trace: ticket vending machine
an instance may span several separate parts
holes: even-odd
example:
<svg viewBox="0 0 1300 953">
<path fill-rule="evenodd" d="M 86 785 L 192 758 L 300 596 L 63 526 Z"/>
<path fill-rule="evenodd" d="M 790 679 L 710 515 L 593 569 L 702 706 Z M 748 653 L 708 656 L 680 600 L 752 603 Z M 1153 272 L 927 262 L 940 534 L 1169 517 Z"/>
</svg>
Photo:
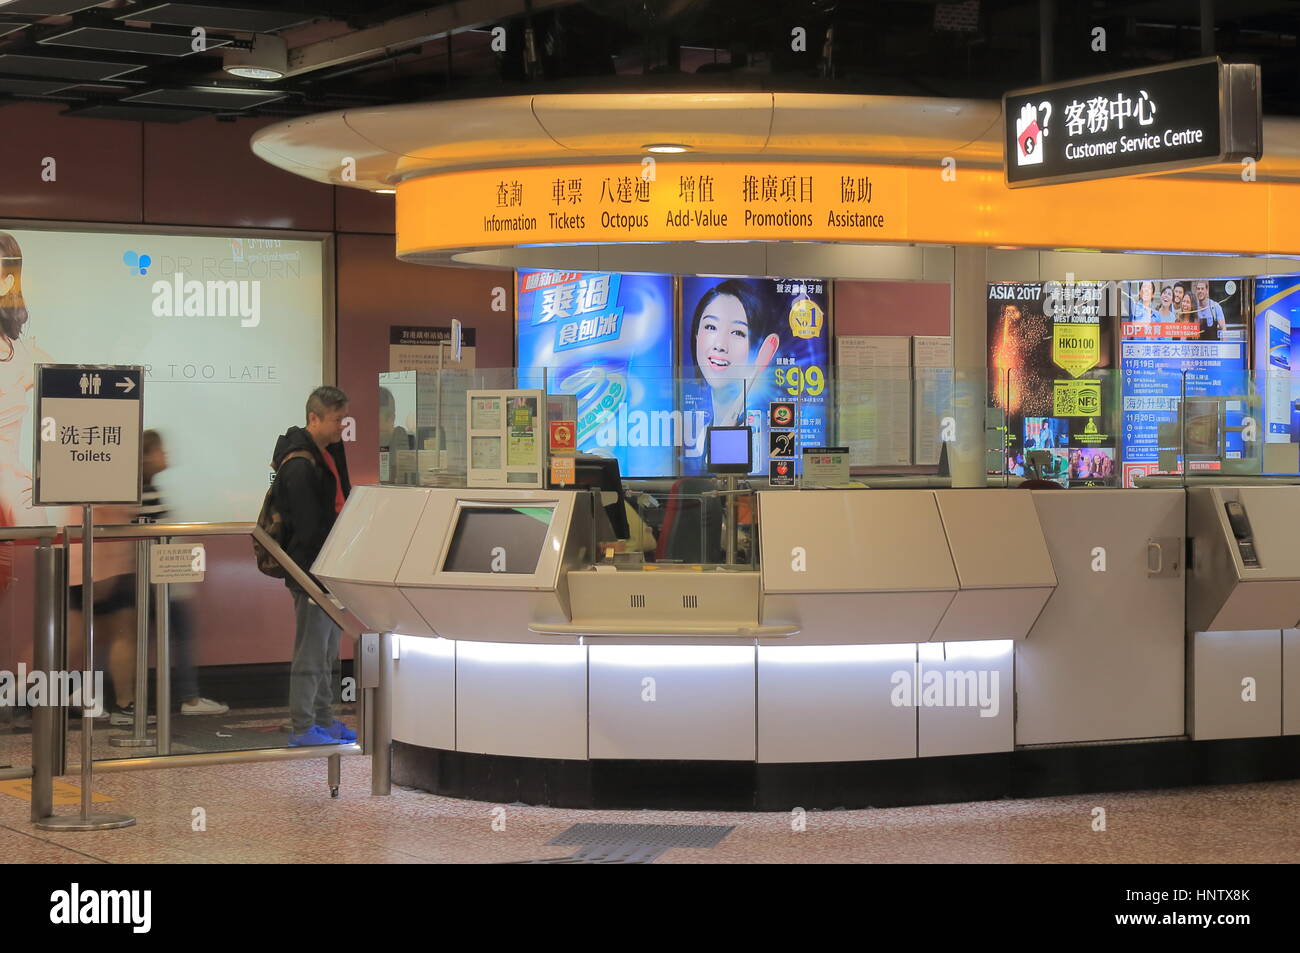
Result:
<svg viewBox="0 0 1300 953">
<path fill-rule="evenodd" d="M 1187 732 L 1195 740 L 1300 734 L 1300 538 L 1300 486 L 1213 486 L 1187 488 L 1189 550 L 1187 600 L 1188 659 L 1187 672 Z"/>
</svg>

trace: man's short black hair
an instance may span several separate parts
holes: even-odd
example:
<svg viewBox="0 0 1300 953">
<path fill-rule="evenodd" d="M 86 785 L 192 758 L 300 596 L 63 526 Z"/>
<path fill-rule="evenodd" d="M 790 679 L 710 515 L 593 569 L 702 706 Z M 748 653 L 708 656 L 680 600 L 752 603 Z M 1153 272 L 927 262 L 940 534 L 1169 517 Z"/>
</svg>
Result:
<svg viewBox="0 0 1300 953">
<path fill-rule="evenodd" d="M 328 413 L 339 409 L 348 404 L 348 397 L 341 389 L 327 385 L 316 388 L 310 395 L 306 403 L 306 412 L 308 423 L 310 419 L 310 415 L 315 414 L 320 418 L 324 418 Z"/>
</svg>

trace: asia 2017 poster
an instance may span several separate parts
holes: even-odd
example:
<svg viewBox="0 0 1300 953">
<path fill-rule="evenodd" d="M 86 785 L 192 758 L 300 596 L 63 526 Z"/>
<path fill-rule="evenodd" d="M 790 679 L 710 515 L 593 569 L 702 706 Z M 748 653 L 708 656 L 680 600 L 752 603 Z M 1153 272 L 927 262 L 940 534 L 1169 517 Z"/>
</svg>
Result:
<svg viewBox="0 0 1300 953">
<path fill-rule="evenodd" d="M 546 387 L 550 393 L 575 395 L 577 402 L 577 451 L 616 458 L 624 476 L 658 476 L 672 473 L 677 449 L 702 442 L 702 437 L 686 428 L 674 407 L 674 330 L 671 276 L 546 270 L 518 271 L 516 364 L 529 386 L 541 386 L 542 369 L 546 368 Z"/>
<path fill-rule="evenodd" d="M 1003 282 L 987 286 L 989 406 L 998 411 L 1004 435 L 987 466 L 990 473 L 1049 479 L 1067 486 L 1112 486 L 1117 479 L 1116 387 L 1112 372 L 1111 321 L 1116 311 L 1114 284 L 1094 282 Z M 1047 463 L 1031 473 L 1033 451 L 1047 451 Z"/>
<path fill-rule="evenodd" d="M 825 446 L 827 439 L 827 374 L 830 333 L 827 282 L 821 279 L 689 276 L 681 279 L 681 413 L 701 435 L 708 426 L 750 426 L 753 430 L 753 473 L 767 473 L 771 447 L 768 435 L 769 405 L 774 401 L 796 402 L 796 447 Z M 681 456 L 681 474 L 703 474 L 705 467 L 704 449 L 687 446 Z"/>
</svg>

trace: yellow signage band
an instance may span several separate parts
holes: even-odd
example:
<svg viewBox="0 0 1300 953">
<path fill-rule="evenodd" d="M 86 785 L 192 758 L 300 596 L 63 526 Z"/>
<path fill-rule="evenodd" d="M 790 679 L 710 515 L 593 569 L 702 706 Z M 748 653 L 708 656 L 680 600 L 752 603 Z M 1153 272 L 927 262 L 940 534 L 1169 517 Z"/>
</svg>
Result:
<svg viewBox="0 0 1300 953">
<path fill-rule="evenodd" d="M 1110 179 L 1030 189 L 1007 190 L 998 171 L 834 162 L 696 162 L 661 158 L 652 166 L 623 162 L 458 171 L 413 178 L 396 186 L 398 257 L 531 245 L 692 241 L 800 241 L 1003 245 L 1017 247 L 1131 249 L 1252 254 L 1300 254 L 1300 185 L 1230 179 L 1151 176 Z M 1216 214 L 1184 215 L 1175 231 L 1159 216 L 1134 215 L 1134 209 L 1151 207 L 1217 210 Z"/>
</svg>

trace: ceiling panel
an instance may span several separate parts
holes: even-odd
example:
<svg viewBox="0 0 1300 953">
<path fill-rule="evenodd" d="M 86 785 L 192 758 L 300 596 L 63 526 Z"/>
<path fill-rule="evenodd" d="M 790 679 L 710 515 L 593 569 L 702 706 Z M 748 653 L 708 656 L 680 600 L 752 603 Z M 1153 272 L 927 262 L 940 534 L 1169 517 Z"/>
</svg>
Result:
<svg viewBox="0 0 1300 953">
<path fill-rule="evenodd" d="M 179 88 L 152 89 L 122 98 L 122 102 L 177 106 L 212 109 L 245 109 L 282 99 L 286 94 L 276 91 L 248 90 L 213 87 L 183 87 Z"/>
<path fill-rule="evenodd" d="M 0 21 L 0 37 L 4 36 L 22 29 L 32 24 L 26 22 L 6 21 Z"/>
<path fill-rule="evenodd" d="M 0 76 L 0 92 L 21 95 L 47 95 L 67 87 L 68 83 L 62 80 L 38 80 L 4 77 Z"/>
<path fill-rule="evenodd" d="M 272 9 L 254 9 L 182 3 L 160 3 L 122 13 L 117 19 L 175 26 L 200 26 L 210 29 L 244 33 L 272 33 L 311 21 L 314 17 L 299 11 L 284 11 Z"/>
<path fill-rule="evenodd" d="M 116 61 L 102 61 L 98 60 L 16 54 L 0 54 L 0 73 L 37 77 L 52 77 L 77 80 L 103 80 L 110 79 L 144 68 L 139 64 Z"/>
<path fill-rule="evenodd" d="M 98 6 L 107 0 L 97 0 L 97 2 L 89 2 L 74 0 L 13 0 L 9 3 L 0 3 L 0 7 L 6 15 L 16 14 L 45 17 L 68 14 Z"/>
<path fill-rule="evenodd" d="M 38 41 L 44 45 L 73 47 L 111 51 L 117 53 L 130 53 L 167 56 L 186 56 L 193 53 L 193 37 L 187 33 L 165 33 L 152 30 L 87 26 L 73 28 Z M 225 37 L 207 36 L 206 48 L 210 50 L 230 44 L 231 40 Z"/>
<path fill-rule="evenodd" d="M 110 103 L 76 106 L 66 110 L 63 115 L 73 117 L 136 121 L 177 123 L 211 114 L 198 110 L 174 108 L 159 106 L 131 105 L 122 105 Z"/>
</svg>

